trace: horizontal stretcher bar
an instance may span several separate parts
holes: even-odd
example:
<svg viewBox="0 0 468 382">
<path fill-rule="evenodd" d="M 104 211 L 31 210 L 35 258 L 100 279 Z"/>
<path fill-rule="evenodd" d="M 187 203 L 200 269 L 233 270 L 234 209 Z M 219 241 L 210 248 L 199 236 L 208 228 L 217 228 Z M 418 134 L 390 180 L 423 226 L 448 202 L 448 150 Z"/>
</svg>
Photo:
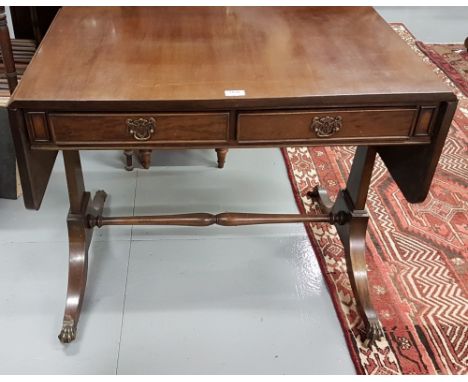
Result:
<svg viewBox="0 0 468 382">
<path fill-rule="evenodd" d="M 209 226 L 215 224 L 225 226 L 230 226 L 283 223 L 322 223 L 320 222 L 335 224 L 333 223 L 343 224 L 345 218 L 341 213 L 335 214 L 320 214 L 316 215 L 296 214 L 266 214 L 225 212 L 220 214 L 198 213 L 167 215 L 135 216 L 108 217 L 88 215 L 88 223 L 89 227 L 101 227 L 105 225 L 169 225 L 192 226 Z"/>
</svg>

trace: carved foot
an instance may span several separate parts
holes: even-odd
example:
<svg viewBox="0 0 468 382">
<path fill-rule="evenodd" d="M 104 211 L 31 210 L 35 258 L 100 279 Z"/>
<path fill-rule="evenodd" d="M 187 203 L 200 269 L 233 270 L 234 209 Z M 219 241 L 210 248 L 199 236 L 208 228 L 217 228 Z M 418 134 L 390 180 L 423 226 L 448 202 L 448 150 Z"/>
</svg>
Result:
<svg viewBox="0 0 468 382">
<path fill-rule="evenodd" d="M 134 169 L 133 164 L 133 150 L 126 150 L 124 151 L 125 159 L 125 164 L 126 162 L 125 168 L 127 171 L 131 171 Z"/>
<path fill-rule="evenodd" d="M 69 343 L 76 339 L 76 329 L 74 324 L 74 320 L 69 317 L 68 317 L 64 319 L 62 329 L 58 337 L 61 343 Z"/>
<path fill-rule="evenodd" d="M 319 204 L 320 210 L 324 213 L 330 213 L 332 209 L 333 205 L 333 203 L 329 197 L 329 196 L 326 190 L 317 186 L 315 186 L 312 191 L 308 192 L 307 196 L 315 201 Z"/>
<path fill-rule="evenodd" d="M 220 149 L 215 149 L 215 150 L 217 154 L 217 158 L 218 168 L 223 168 L 225 163 L 226 156 L 228 151 L 228 149 L 224 148 L 218 148 Z"/>
<path fill-rule="evenodd" d="M 364 328 L 364 333 L 362 333 L 361 338 L 362 342 L 365 347 L 370 347 L 376 343 L 379 339 L 383 337 L 383 331 L 379 322 L 377 319 L 372 319 L 366 326 L 365 330 Z"/>
</svg>

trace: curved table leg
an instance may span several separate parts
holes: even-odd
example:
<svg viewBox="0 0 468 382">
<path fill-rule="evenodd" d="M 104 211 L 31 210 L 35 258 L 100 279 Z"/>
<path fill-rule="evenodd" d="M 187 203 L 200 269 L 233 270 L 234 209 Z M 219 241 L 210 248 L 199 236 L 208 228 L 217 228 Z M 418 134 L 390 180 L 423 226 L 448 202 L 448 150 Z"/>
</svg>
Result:
<svg viewBox="0 0 468 382">
<path fill-rule="evenodd" d="M 375 149 L 370 147 L 358 147 L 347 183 L 346 189 L 339 192 L 336 202 L 332 203 L 326 191 L 316 186 L 308 195 L 318 202 L 323 213 L 341 214 L 345 218 L 335 223 L 337 231 L 344 246 L 347 270 L 351 285 L 356 301 L 358 311 L 364 324 L 364 334 L 362 338 L 364 346 L 370 346 L 383 335 L 377 314 L 370 298 L 368 279 L 365 257 L 365 242 L 369 216 L 364 208 L 370 183 L 375 156 Z"/>
<path fill-rule="evenodd" d="M 377 314 L 371 300 L 370 296 L 368 278 L 365 257 L 365 252 L 366 244 L 365 244 L 368 221 L 368 215 L 364 211 L 361 213 L 354 213 L 349 224 L 349 247 L 346 259 L 348 273 L 350 281 L 356 300 L 359 313 L 364 322 L 364 332 L 362 339 L 364 346 L 370 346 L 376 342 L 383 334 L 378 319 Z"/>
<path fill-rule="evenodd" d="M 79 155 L 78 151 L 65 151 L 64 155 L 65 169 L 70 202 L 70 209 L 67 220 L 69 243 L 69 261 L 68 282 L 66 302 L 62 329 L 58 337 L 62 343 L 68 343 L 74 340 L 76 336 L 76 331 L 81 311 L 86 286 L 88 261 L 88 251 L 92 236 L 93 229 L 88 227 L 88 215 L 97 216 L 101 215 L 106 197 L 105 191 L 98 191 L 92 201 L 91 201 L 89 192 L 84 192 L 84 184 Z"/>
<path fill-rule="evenodd" d="M 58 337 L 62 343 L 68 343 L 75 339 L 76 335 L 76 328 L 81 310 L 87 279 L 88 255 L 88 244 L 85 222 L 82 216 L 70 215 L 67 220 L 69 241 L 69 259 L 68 282 L 66 304 L 62 329 Z M 89 198 L 89 194 L 86 196 Z"/>
<path fill-rule="evenodd" d="M 217 158 L 218 168 L 223 168 L 225 163 L 227 152 L 228 154 L 228 149 L 226 148 L 217 148 L 215 150 L 217 154 Z"/>
</svg>

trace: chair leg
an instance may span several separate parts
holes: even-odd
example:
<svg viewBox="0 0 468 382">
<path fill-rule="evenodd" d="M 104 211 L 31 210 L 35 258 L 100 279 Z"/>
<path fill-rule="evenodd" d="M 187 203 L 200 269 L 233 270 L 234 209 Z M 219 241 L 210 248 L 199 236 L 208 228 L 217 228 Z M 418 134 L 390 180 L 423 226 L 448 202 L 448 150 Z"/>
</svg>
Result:
<svg viewBox="0 0 468 382">
<path fill-rule="evenodd" d="M 124 150 L 125 160 L 125 164 L 126 162 L 125 168 L 127 171 L 131 171 L 134 169 L 133 164 L 133 150 Z"/>
<path fill-rule="evenodd" d="M 223 168 L 225 163 L 227 152 L 228 154 L 228 149 L 226 148 L 218 148 L 216 149 L 217 157 L 218 168 Z"/>
<path fill-rule="evenodd" d="M 151 158 L 152 150 L 148 150 L 136 150 L 136 156 L 140 162 L 143 168 L 149 169 L 151 165 Z M 216 148 L 218 168 L 223 168 L 225 164 L 226 158 L 229 149 L 223 148 Z M 132 171 L 134 169 L 133 162 L 133 155 L 135 152 L 134 150 L 125 150 L 124 152 L 126 163 L 125 169 L 128 171 Z"/>
<path fill-rule="evenodd" d="M 137 157 L 143 168 L 148 169 L 150 168 L 151 164 L 151 156 L 152 150 L 124 150 L 125 160 L 126 165 L 125 168 L 127 171 L 131 171 L 134 169 L 133 160 L 133 156 L 135 153 Z"/>
<path fill-rule="evenodd" d="M 149 169 L 151 165 L 151 158 L 152 150 L 148 150 L 147 149 L 143 150 L 137 150 L 137 156 L 141 164 L 144 169 Z"/>
</svg>

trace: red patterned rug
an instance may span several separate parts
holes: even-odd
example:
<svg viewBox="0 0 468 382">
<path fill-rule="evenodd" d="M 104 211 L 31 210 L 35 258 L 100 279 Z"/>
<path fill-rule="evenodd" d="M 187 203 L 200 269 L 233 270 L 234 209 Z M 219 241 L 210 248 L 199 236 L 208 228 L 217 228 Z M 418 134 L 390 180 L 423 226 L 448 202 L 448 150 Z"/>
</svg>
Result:
<svg viewBox="0 0 468 382">
<path fill-rule="evenodd" d="M 454 82 L 455 82 L 464 95 L 468 97 L 468 53 L 464 44 L 426 44 L 417 40 L 416 44 L 439 68 L 443 70 L 446 75 Z"/>
<path fill-rule="evenodd" d="M 423 204 L 407 204 L 379 157 L 374 170 L 367 207 L 371 216 L 367 240 L 367 261 L 372 298 L 386 335 L 370 349 L 363 347 L 359 337 L 360 321 L 347 275 L 343 249 L 335 229 L 327 224 L 305 225 L 313 247 L 318 258 L 347 341 L 357 372 L 361 374 L 468 374 L 468 295 L 467 291 L 468 231 L 467 155 L 468 141 L 468 99 L 460 89 L 466 88 L 468 75 L 449 67 L 451 59 L 442 64 L 439 55 L 434 55 L 430 49 L 425 50 L 427 56 L 419 49 L 414 38 L 402 24 L 393 24 L 393 28 L 440 78 L 450 85 L 459 98 L 459 105 L 429 195 Z M 345 185 L 354 153 L 354 147 L 297 147 L 282 149 L 299 209 L 303 212 L 319 213 L 318 207 L 304 195 L 317 184 L 325 186 L 333 196 Z"/>
</svg>

